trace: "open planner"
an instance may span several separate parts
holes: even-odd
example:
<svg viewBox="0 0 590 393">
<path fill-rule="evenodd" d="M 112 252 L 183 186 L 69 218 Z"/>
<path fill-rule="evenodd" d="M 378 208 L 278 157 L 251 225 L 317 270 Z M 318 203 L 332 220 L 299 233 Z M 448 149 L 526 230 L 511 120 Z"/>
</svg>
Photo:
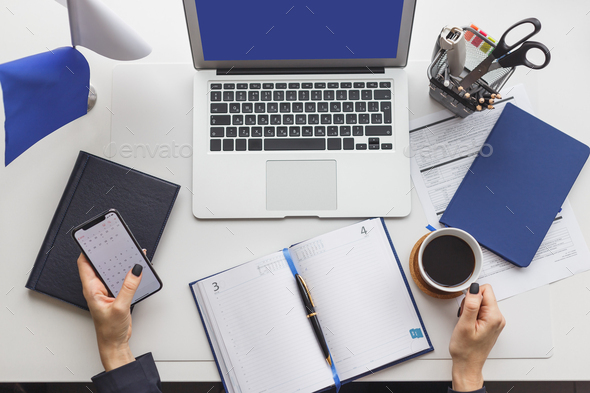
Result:
<svg viewBox="0 0 590 393">
<path fill-rule="evenodd" d="M 314 392 L 334 387 L 336 378 L 344 383 L 433 350 L 383 219 L 370 219 L 294 245 L 289 248 L 194 282 L 190 285 L 210 343 L 226 392 Z M 285 257 L 286 252 L 295 268 L 307 283 L 333 360 L 337 377 L 326 361 L 310 323 L 294 276 Z"/>
</svg>

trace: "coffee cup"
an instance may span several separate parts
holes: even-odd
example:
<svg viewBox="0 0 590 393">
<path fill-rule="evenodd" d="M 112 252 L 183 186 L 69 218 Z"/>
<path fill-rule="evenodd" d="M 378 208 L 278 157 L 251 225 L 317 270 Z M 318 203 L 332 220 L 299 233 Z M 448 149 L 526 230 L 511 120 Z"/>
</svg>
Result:
<svg viewBox="0 0 590 393">
<path fill-rule="evenodd" d="M 434 288 L 444 292 L 457 292 L 467 290 L 473 282 L 477 280 L 481 272 L 483 256 L 482 249 L 475 239 L 468 232 L 455 228 L 444 228 L 432 232 L 426 237 L 420 247 L 418 257 L 418 265 L 420 274 L 427 284 Z"/>
</svg>

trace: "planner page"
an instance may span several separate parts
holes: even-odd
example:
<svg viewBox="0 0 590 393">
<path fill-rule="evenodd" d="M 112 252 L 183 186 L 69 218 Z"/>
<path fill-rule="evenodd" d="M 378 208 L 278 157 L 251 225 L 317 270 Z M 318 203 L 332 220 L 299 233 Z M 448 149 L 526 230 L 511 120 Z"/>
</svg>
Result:
<svg viewBox="0 0 590 393">
<path fill-rule="evenodd" d="M 197 282 L 192 286 L 203 314 L 207 329 L 229 393 L 234 392 L 313 392 L 334 384 L 331 371 L 324 358 L 306 314 L 295 280 L 282 253 L 282 251 L 247 263 Z"/>
<path fill-rule="evenodd" d="M 289 249 L 297 269 L 306 282 L 316 306 L 321 325 L 341 380 L 344 381 L 392 362 L 431 348 L 402 276 L 381 220 L 371 219 L 315 238 L 298 244 Z"/>
</svg>

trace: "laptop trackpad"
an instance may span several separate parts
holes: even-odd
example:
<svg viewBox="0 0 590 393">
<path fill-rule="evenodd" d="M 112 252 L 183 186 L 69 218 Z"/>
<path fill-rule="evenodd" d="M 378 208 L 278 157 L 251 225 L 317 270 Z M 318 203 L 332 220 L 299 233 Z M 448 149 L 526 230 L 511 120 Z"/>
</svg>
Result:
<svg viewBox="0 0 590 393">
<path fill-rule="evenodd" d="M 337 202 L 336 161 L 332 160 L 307 161 L 267 161 L 267 178 L 266 182 L 267 210 L 337 210 Z"/>
</svg>

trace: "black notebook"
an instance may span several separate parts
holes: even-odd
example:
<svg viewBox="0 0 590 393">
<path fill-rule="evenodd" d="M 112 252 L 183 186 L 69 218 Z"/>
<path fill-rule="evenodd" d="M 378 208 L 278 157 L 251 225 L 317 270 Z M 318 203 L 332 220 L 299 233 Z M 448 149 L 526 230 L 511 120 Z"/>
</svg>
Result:
<svg viewBox="0 0 590 393">
<path fill-rule="evenodd" d="M 147 257 L 152 260 L 179 190 L 180 186 L 82 151 L 81 150 L 59 203 L 26 284 L 27 288 L 43 293 L 79 307 L 88 310 L 83 294 L 76 261 L 81 252 L 70 234 L 73 227 L 110 208 L 116 208 L 122 215 L 141 247 L 147 249 Z"/>
</svg>

